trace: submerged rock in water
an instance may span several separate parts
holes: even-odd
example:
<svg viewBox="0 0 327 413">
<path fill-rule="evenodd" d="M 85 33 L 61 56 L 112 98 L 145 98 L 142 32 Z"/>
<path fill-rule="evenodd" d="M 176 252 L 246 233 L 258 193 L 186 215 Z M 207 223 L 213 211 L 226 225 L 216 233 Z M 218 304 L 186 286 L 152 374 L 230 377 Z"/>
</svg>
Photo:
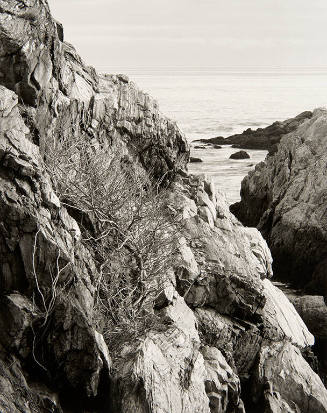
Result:
<svg viewBox="0 0 327 413">
<path fill-rule="evenodd" d="M 230 155 L 230 159 L 237 159 L 235 160 L 244 159 L 249 159 L 250 157 L 250 155 L 245 151 L 239 151 L 237 152 L 236 152 Z"/>
<path fill-rule="evenodd" d="M 194 157 L 190 157 L 190 158 L 189 162 L 192 163 L 199 163 L 204 161 L 200 158 Z"/>
</svg>

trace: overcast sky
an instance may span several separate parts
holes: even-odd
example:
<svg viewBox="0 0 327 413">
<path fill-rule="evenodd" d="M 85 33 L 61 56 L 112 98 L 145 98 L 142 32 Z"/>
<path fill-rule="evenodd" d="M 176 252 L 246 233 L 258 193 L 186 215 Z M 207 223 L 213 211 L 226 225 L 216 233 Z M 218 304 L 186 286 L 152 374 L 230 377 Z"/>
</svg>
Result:
<svg viewBox="0 0 327 413">
<path fill-rule="evenodd" d="M 55 18 L 64 24 L 66 41 L 72 42 L 86 62 L 100 69 L 110 69 L 110 67 L 136 67 L 189 66 L 197 67 L 216 66 L 220 67 L 237 66 L 327 66 L 327 0 L 129 0 L 49 0 L 50 7 Z"/>
</svg>

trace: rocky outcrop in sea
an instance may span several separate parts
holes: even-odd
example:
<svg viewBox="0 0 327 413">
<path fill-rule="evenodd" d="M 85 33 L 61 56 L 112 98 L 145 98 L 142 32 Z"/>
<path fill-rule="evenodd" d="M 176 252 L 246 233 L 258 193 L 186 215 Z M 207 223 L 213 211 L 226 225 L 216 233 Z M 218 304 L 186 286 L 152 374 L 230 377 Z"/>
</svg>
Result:
<svg viewBox="0 0 327 413">
<path fill-rule="evenodd" d="M 327 411 L 327 392 L 308 357 L 314 338 L 288 299 L 270 280 L 272 275 L 270 250 L 257 229 L 244 227 L 229 211 L 223 196 L 203 177 L 188 176 L 186 169 L 190 149 L 178 127 L 161 114 L 155 101 L 141 91 L 123 75 L 100 75 L 92 68 L 85 66 L 73 47 L 64 42 L 63 27 L 52 19 L 47 2 L 6 0 L 0 5 L 0 226 L 0 285 L 0 410 L 7 413 L 79 412 L 136 413 L 151 412 L 158 413 L 289 412 L 318 413 Z"/>
<path fill-rule="evenodd" d="M 236 148 L 247 149 L 256 149 L 267 150 L 272 154 L 276 149 L 278 144 L 283 136 L 296 130 L 298 126 L 302 124 L 306 120 L 312 118 L 312 112 L 306 111 L 293 118 L 288 119 L 284 121 L 277 121 L 267 127 L 254 130 L 249 128 L 241 133 L 230 136 L 226 138 L 220 137 L 198 140 L 197 142 L 212 144 L 229 144 Z"/>
</svg>

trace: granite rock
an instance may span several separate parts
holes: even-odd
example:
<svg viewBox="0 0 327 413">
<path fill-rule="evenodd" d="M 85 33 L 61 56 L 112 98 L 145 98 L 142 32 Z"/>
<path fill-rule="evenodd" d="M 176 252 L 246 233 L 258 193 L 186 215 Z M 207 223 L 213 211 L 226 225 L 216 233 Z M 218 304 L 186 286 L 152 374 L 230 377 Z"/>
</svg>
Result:
<svg viewBox="0 0 327 413">
<path fill-rule="evenodd" d="M 129 151 L 147 168 L 157 174 L 159 179 L 164 174 L 174 174 L 174 169 L 185 168 L 189 155 L 186 140 L 175 124 L 162 115 L 155 100 L 141 91 L 125 75 L 100 75 L 92 68 L 85 65 L 72 45 L 63 41 L 63 29 L 52 17 L 46 0 L 20 2 L 15 0 L 6 0 L 1 4 L 0 23 L 0 84 L 16 92 L 22 104 L 21 110 L 31 126 L 31 139 L 40 145 L 42 152 L 47 144 L 47 140 L 58 134 L 59 129 L 62 136 L 83 135 L 89 139 L 96 138 L 100 140 L 104 138 L 110 144 L 116 144 L 118 151 Z"/>
<path fill-rule="evenodd" d="M 264 388 L 264 400 L 267 408 L 266 412 L 283 411 L 288 408 L 290 412 L 305 412 L 309 413 L 323 411 L 327 410 L 327 393 L 318 390 L 322 383 L 319 377 L 316 373 L 312 372 L 307 376 L 304 371 L 310 371 L 310 366 L 303 358 L 299 349 L 289 343 L 284 344 L 276 343 L 277 344 L 262 347 L 256 371 L 257 384 L 253 388 L 253 396 L 255 400 L 261 392 L 260 390 Z"/>
<path fill-rule="evenodd" d="M 327 255 L 326 242 L 327 226 L 325 210 L 326 188 L 326 171 L 325 164 L 327 120 L 327 114 L 325 110 L 315 110 L 311 119 L 306 120 L 295 132 L 284 137 L 281 141 L 275 154 L 259 165 L 243 179 L 241 193 L 241 202 L 233 205 L 231 209 L 234 213 L 245 225 L 256 226 L 261 231 L 271 250 L 274 258 L 274 273 L 280 279 L 291 282 L 297 287 L 306 287 L 311 293 L 321 295 L 327 294 L 327 281 L 325 260 Z"/>
<path fill-rule="evenodd" d="M 52 18 L 46 0 L 28 1 L 4 0 L 0 7 L 0 282 L 1 286 L 0 309 L 0 410 L 9 413 L 81 412 L 234 413 L 245 413 L 249 402 L 246 387 L 252 382 L 259 398 L 264 397 L 262 365 L 267 365 L 266 350 L 270 348 L 276 360 L 268 379 L 276 388 L 284 405 L 291 403 L 288 385 L 296 384 L 297 394 L 294 400 L 301 407 L 312 402 L 316 413 L 326 412 L 326 390 L 297 350 L 312 345 L 312 337 L 287 299 L 268 280 L 272 275 L 270 250 L 257 229 L 243 227 L 230 212 L 223 197 L 206 178 L 186 175 L 189 152 L 186 140 L 175 124 L 160 114 L 156 101 L 141 91 L 124 75 L 100 75 L 92 68 L 85 66 L 73 47 L 65 42 L 62 26 Z M 95 309 L 101 278 L 101 271 L 96 252 L 85 239 L 83 229 L 74 218 L 73 210 L 65 208 L 45 167 L 44 160 L 49 143 L 61 139 L 68 140 L 77 137 L 90 141 L 109 158 L 118 154 L 122 159 L 126 156 L 146 174 L 165 183 L 169 213 L 174 216 L 179 237 L 172 268 L 167 269 L 167 277 L 156 297 L 145 310 L 158 320 L 158 325 L 146 329 L 132 342 L 122 340 L 112 361 L 112 343 L 97 330 L 103 321 Z M 290 353 L 298 368 L 295 373 L 290 370 L 289 358 L 284 360 L 291 378 L 284 382 L 278 378 L 283 360 L 279 359 L 278 347 L 290 346 Z M 312 377 L 313 402 L 305 384 Z"/>
</svg>

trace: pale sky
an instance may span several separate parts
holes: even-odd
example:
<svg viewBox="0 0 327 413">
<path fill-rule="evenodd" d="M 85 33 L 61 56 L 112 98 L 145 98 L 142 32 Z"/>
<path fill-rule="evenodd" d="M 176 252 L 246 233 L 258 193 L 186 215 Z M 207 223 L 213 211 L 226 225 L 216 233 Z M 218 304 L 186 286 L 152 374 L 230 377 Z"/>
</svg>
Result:
<svg viewBox="0 0 327 413">
<path fill-rule="evenodd" d="M 141 67 L 186 66 L 199 67 L 216 66 L 220 67 L 237 66 L 267 66 L 271 67 L 314 66 L 327 66 L 327 0 L 128 0 L 49 0 L 53 16 L 64 24 L 65 39 L 74 45 L 86 63 L 92 65 L 101 70 L 108 70 L 112 67 Z"/>
</svg>

